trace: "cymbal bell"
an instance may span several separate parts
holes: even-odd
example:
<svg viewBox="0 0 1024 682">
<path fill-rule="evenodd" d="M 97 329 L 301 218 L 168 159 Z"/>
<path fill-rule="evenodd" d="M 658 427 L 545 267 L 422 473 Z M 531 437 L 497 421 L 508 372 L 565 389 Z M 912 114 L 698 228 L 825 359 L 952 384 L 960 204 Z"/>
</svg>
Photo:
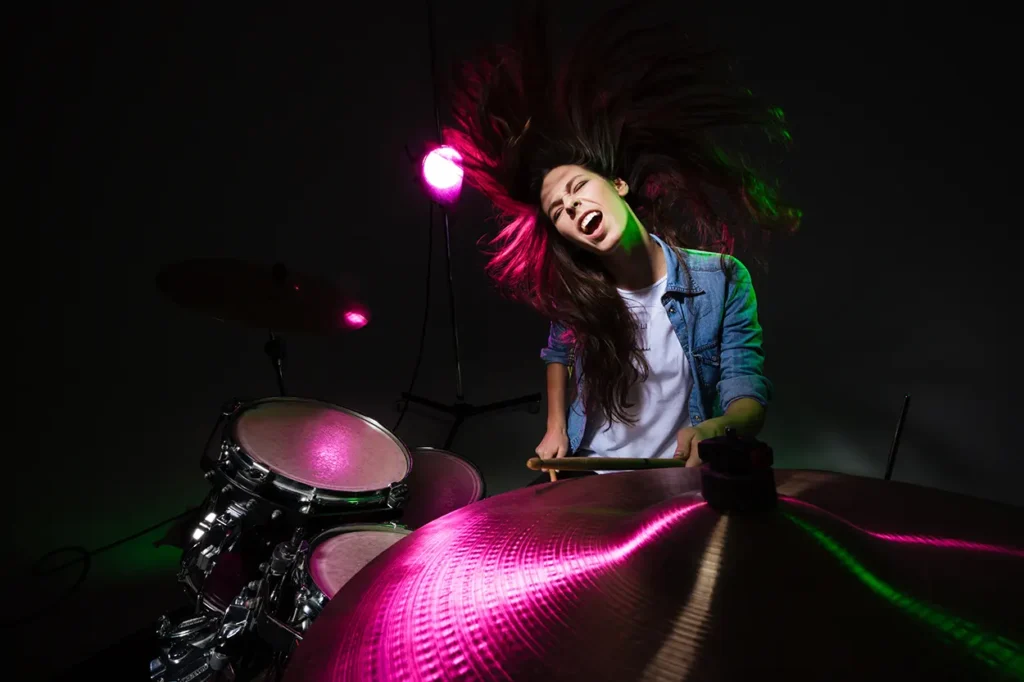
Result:
<svg viewBox="0 0 1024 682">
<path fill-rule="evenodd" d="M 156 282 L 159 290 L 179 305 L 207 314 L 220 320 L 237 322 L 258 328 L 326 335 L 359 328 L 368 322 L 368 312 L 356 300 L 323 277 L 289 271 L 280 264 L 272 266 L 250 263 L 235 259 L 211 258 L 189 260 L 167 266 L 157 275 Z"/>
<path fill-rule="evenodd" d="M 1020 604 L 1024 603 L 1024 509 L 899 483 L 822 472 L 775 471 L 780 498 L 774 511 L 721 515 L 701 499 L 699 468 L 673 468 L 609 474 L 537 486 L 502 494 L 456 511 L 414 532 L 371 562 L 332 599 L 294 653 L 285 680 L 319 682 L 350 680 L 738 680 L 774 674 L 788 680 L 979 679 L 1024 677 Z"/>
</svg>

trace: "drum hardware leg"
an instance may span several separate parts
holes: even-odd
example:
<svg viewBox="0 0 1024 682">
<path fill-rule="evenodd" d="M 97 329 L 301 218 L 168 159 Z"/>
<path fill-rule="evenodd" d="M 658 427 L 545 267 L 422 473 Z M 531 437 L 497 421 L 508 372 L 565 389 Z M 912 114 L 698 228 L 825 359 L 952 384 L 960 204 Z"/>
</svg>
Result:
<svg viewBox="0 0 1024 682">
<path fill-rule="evenodd" d="M 160 655 L 150 662 L 150 679 L 156 682 L 194 682 L 212 679 L 217 673 L 225 669 L 232 660 L 245 659 L 245 635 L 252 629 L 255 622 L 254 616 L 260 605 L 263 581 L 257 580 L 247 585 L 223 614 L 210 613 L 187 618 L 175 627 L 165 615 L 158 620 L 157 634 L 162 642 Z"/>
<path fill-rule="evenodd" d="M 201 616 L 187 618 L 175 626 L 166 615 L 159 617 L 156 636 L 161 640 L 160 655 L 150 661 L 150 679 L 156 682 L 176 682 L 209 680 L 215 672 L 211 666 L 206 646 L 212 641 L 218 630 L 219 618 L 217 614 L 208 613 Z"/>
<path fill-rule="evenodd" d="M 541 402 L 541 393 L 536 393 L 481 405 L 474 405 L 464 402 L 459 398 L 456 403 L 447 405 L 408 393 L 401 393 L 401 400 L 422 405 L 443 413 L 453 416 L 454 420 L 450 428 L 442 448 L 450 449 L 458 430 L 467 419 L 483 414 L 512 408 L 527 404 L 533 413 L 533 406 Z"/>
</svg>

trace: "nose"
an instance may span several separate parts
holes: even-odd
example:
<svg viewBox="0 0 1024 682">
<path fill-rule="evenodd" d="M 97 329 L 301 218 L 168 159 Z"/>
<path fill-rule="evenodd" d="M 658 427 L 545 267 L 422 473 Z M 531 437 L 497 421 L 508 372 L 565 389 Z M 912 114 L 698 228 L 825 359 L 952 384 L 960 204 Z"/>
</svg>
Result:
<svg viewBox="0 0 1024 682">
<path fill-rule="evenodd" d="M 566 206 L 566 211 L 570 219 L 575 220 L 575 215 L 576 211 L 580 204 L 580 201 L 577 199 L 570 202 L 564 199 L 563 201 Z"/>
</svg>

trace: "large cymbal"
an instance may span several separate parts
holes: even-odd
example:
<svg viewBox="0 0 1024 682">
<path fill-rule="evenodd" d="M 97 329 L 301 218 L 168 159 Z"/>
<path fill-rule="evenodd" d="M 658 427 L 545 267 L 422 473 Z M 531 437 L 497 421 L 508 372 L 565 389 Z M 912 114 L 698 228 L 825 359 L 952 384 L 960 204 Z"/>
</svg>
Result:
<svg viewBox="0 0 1024 682">
<path fill-rule="evenodd" d="M 611 474 L 526 488 L 487 499 L 438 519 L 394 545 L 354 577 L 331 601 L 296 650 L 285 677 L 290 682 L 338 682 L 345 680 L 726 680 L 766 679 L 810 680 L 935 679 L 973 680 L 1024 677 L 1021 606 L 1024 601 L 1024 510 L 911 485 L 818 472 L 776 471 L 780 500 L 774 512 L 721 515 L 702 501 L 699 469 L 664 469 Z"/>
<path fill-rule="evenodd" d="M 163 269 L 157 277 L 158 289 L 178 304 L 210 315 L 218 319 L 233 321 L 275 331 L 293 331 L 317 334 L 328 334 L 360 327 L 367 322 L 367 311 L 327 279 L 312 275 L 289 272 L 282 267 L 255 264 L 233 259 L 194 259 L 171 265 Z"/>
</svg>

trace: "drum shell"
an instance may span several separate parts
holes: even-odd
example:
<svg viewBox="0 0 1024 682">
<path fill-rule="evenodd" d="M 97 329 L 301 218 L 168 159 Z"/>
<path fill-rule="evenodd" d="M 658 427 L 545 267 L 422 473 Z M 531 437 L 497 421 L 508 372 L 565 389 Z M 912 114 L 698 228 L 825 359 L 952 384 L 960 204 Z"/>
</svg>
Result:
<svg viewBox="0 0 1024 682">
<path fill-rule="evenodd" d="M 412 471 L 407 478 L 408 498 L 401 511 L 400 522 L 407 527 L 415 530 L 451 512 L 479 501 L 486 496 L 486 486 L 482 474 L 472 462 L 452 452 L 432 447 L 419 447 L 411 450 L 412 460 Z"/>
</svg>

